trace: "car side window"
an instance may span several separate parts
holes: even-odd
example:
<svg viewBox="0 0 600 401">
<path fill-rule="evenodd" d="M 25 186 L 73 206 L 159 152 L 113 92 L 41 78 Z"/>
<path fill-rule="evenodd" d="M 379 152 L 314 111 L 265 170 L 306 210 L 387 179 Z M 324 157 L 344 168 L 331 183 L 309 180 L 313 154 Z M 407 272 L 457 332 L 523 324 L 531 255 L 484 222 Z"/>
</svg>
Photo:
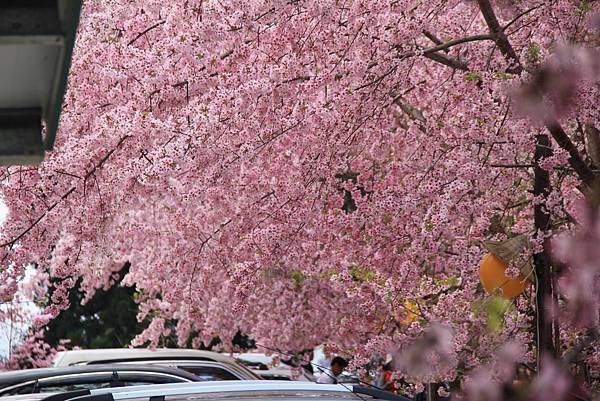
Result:
<svg viewBox="0 0 600 401">
<path fill-rule="evenodd" d="M 102 372 L 98 372 L 75 374 L 60 375 L 38 380 L 36 392 L 44 393 L 51 392 L 60 392 L 80 390 L 88 390 L 100 388 L 123 386 L 115 372 L 106 371 Z"/>
<path fill-rule="evenodd" d="M 39 384 L 39 392 L 60 392 L 87 389 L 114 387 L 144 385 L 165 383 L 182 382 L 180 378 L 162 375 L 134 374 L 128 372 L 124 372 L 116 376 L 86 381 L 81 380 L 62 383 L 55 381 L 45 384 Z"/>
<path fill-rule="evenodd" d="M 218 367 L 212 366 L 177 366 L 181 369 L 185 370 L 198 376 L 201 381 L 217 381 L 236 380 L 240 379 L 230 372 L 224 369 Z"/>
<path fill-rule="evenodd" d="M 146 385 L 157 384 L 161 384 L 164 382 L 156 381 L 143 380 L 137 379 L 139 380 L 123 380 L 123 385 L 126 386 L 135 386 Z M 171 382 L 167 382 L 165 383 L 169 383 Z"/>
<path fill-rule="evenodd" d="M 88 390 L 111 387 L 111 381 L 107 381 L 103 382 L 84 383 L 68 384 L 57 384 L 43 385 L 39 386 L 38 392 L 42 393 L 53 392 L 63 392 L 88 389 Z"/>
</svg>

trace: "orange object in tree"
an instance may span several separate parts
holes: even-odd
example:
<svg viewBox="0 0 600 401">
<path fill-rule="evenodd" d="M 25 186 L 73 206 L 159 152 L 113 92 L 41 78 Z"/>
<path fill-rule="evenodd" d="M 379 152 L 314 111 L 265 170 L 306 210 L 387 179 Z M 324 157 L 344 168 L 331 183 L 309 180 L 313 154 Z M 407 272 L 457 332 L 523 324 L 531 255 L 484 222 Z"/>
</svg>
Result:
<svg viewBox="0 0 600 401">
<path fill-rule="evenodd" d="M 489 253 L 484 256 L 480 265 L 480 280 L 486 292 L 493 293 L 500 289 L 501 296 L 508 299 L 511 298 L 515 298 L 523 292 L 527 286 L 526 278 L 520 275 L 516 278 L 510 278 L 505 275 L 507 264 L 499 258 L 492 254 Z"/>
</svg>

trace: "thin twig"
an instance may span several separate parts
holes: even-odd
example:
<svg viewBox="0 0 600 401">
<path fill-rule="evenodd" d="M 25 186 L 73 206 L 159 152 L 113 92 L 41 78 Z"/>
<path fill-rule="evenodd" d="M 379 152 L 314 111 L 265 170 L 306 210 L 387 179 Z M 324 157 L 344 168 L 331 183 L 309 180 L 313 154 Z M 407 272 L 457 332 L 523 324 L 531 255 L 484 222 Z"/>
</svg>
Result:
<svg viewBox="0 0 600 401">
<path fill-rule="evenodd" d="M 543 3 L 532 7 L 520 13 L 516 16 L 503 27 L 502 30 L 505 31 L 512 25 L 519 20 L 519 19 L 533 11 L 543 6 Z"/>
<path fill-rule="evenodd" d="M 356 39 L 362 30 L 364 23 L 359 27 L 359 28 L 353 37 L 350 43 L 340 58 L 334 66 L 330 72 L 331 73 L 336 70 L 336 69 L 346 56 L 354 43 Z"/>
<path fill-rule="evenodd" d="M 497 168 L 532 168 L 535 166 L 532 164 L 490 164 L 490 167 Z"/>
<path fill-rule="evenodd" d="M 150 31 L 165 23 L 167 21 L 160 21 L 140 33 L 126 45 L 131 45 L 144 35 Z"/>
<path fill-rule="evenodd" d="M 75 174 L 69 173 L 65 171 L 61 170 L 53 170 L 57 173 L 69 176 L 74 178 L 81 179 L 82 179 L 82 177 Z"/>
</svg>

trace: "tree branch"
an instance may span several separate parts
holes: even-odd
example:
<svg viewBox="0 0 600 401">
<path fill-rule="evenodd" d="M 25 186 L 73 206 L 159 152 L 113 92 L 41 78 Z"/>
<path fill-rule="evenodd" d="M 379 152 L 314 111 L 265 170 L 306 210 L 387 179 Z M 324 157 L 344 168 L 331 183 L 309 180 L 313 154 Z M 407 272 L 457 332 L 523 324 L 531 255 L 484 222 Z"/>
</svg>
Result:
<svg viewBox="0 0 600 401">
<path fill-rule="evenodd" d="M 552 288 L 553 273 L 549 249 L 549 242 L 546 238 L 543 242 L 543 247 L 541 251 L 534 254 L 533 258 L 535 277 L 535 299 L 537 350 L 537 361 L 538 371 L 540 371 L 541 356 L 544 352 L 556 357 L 557 347 L 554 341 L 553 330 L 555 326 L 556 315 L 547 304 L 548 300 L 555 301 L 556 295 Z M 534 203 L 534 225 L 537 238 L 543 238 L 544 233 L 550 230 L 552 221 L 549 213 L 545 207 L 545 203 L 550 193 L 551 186 L 549 172 L 540 166 L 540 162 L 553 155 L 549 136 L 545 135 L 536 135 L 534 158 L 535 162 L 534 173 L 534 196 L 543 199 L 543 203 Z"/>
<path fill-rule="evenodd" d="M 568 160 L 571 166 L 585 185 L 591 188 L 595 181 L 595 175 L 593 171 L 585 162 L 582 158 L 577 148 L 557 121 L 553 121 L 545 125 L 554 139 L 560 147 L 568 152 L 570 156 Z"/>
<path fill-rule="evenodd" d="M 355 91 L 357 91 L 365 88 L 374 84 L 379 84 L 384 78 L 393 73 L 397 70 L 397 66 L 393 66 L 386 72 L 374 79 L 353 89 Z"/>
<path fill-rule="evenodd" d="M 448 49 L 459 44 L 476 41 L 489 40 L 494 40 L 493 36 L 489 34 L 474 35 L 461 38 L 453 39 L 443 43 L 431 33 L 427 31 L 424 31 L 424 35 L 438 45 L 419 51 L 408 51 L 398 55 L 399 58 L 403 59 L 419 55 L 422 55 L 427 58 L 452 68 L 461 70 L 468 71 L 468 65 L 466 61 L 443 54 L 437 53 L 441 51 L 447 52 Z"/>
<path fill-rule="evenodd" d="M 434 34 L 426 30 L 424 30 L 423 33 L 426 37 L 430 39 L 434 44 L 439 45 L 443 44 L 443 41 L 440 39 Z"/>
<path fill-rule="evenodd" d="M 458 58 L 451 57 L 446 55 L 441 54 L 437 53 L 428 53 L 425 57 L 437 62 L 455 69 L 468 70 L 468 66 L 467 62 Z M 445 43 L 434 34 L 424 29 L 423 34 L 435 44 L 437 45 L 441 45 Z M 448 49 L 444 49 L 443 52 L 448 53 Z"/>
<path fill-rule="evenodd" d="M 536 166 L 533 164 L 491 164 L 490 167 L 497 168 L 532 168 Z"/>
<path fill-rule="evenodd" d="M 424 55 L 425 57 L 439 63 L 455 69 L 466 71 L 469 69 L 466 61 L 452 57 L 443 54 L 435 53 L 429 53 Z"/>
<path fill-rule="evenodd" d="M 517 15 L 502 28 L 503 31 L 506 31 L 507 29 L 521 18 L 526 15 L 535 10 L 543 6 L 543 2 L 526 10 L 522 12 Z"/>
<path fill-rule="evenodd" d="M 600 131 L 590 124 L 586 124 L 583 129 L 584 137 L 585 149 L 587 154 L 596 168 L 600 167 Z"/>
<path fill-rule="evenodd" d="M 519 74 L 523 71 L 520 61 L 516 53 L 510 44 L 504 32 L 497 19 L 489 0 L 476 0 L 492 36 L 498 47 L 504 56 L 510 61 L 512 61 L 515 65 L 510 67 L 507 72 Z"/>
<path fill-rule="evenodd" d="M 231 219 L 227 219 L 224 223 L 221 223 L 219 227 L 209 235 L 201 242 L 200 247 L 197 254 L 200 254 L 204 248 L 213 237 L 217 234 L 222 231 L 222 229 L 231 223 L 232 221 Z M 193 284 L 197 269 L 197 264 L 195 264 L 191 275 L 189 284 L 188 289 L 188 295 L 191 300 L 192 284 Z"/>
<path fill-rule="evenodd" d="M 141 32 L 133 39 L 127 44 L 128 46 L 131 45 L 144 35 L 150 31 L 165 23 L 167 21 L 160 21 L 145 30 Z"/>
<path fill-rule="evenodd" d="M 402 111 L 412 119 L 418 121 L 422 123 L 426 122 L 426 119 L 423 114 L 422 111 L 415 107 L 410 104 L 403 99 L 402 95 L 398 95 L 394 97 L 393 103 L 399 106 Z"/>
<path fill-rule="evenodd" d="M 479 34 L 450 40 L 441 44 L 424 50 L 422 54 L 427 54 L 434 53 L 439 51 L 444 50 L 459 44 L 471 42 L 475 41 L 490 40 L 494 40 L 493 36 L 489 34 Z"/>
</svg>

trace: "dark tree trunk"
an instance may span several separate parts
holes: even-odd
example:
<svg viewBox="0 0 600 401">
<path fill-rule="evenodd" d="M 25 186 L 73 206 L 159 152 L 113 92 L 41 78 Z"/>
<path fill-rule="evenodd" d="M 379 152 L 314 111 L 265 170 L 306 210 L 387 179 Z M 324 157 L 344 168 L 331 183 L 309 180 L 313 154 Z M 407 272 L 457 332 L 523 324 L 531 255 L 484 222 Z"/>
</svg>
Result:
<svg viewBox="0 0 600 401">
<path fill-rule="evenodd" d="M 426 394 L 426 400 L 429 401 L 438 401 L 439 397 L 437 391 L 440 385 L 437 383 L 428 383 L 425 388 Z"/>
<path fill-rule="evenodd" d="M 552 266 L 549 253 L 549 245 L 546 239 L 543 251 L 534 255 L 534 262 L 536 281 L 537 362 L 539 373 L 541 355 L 546 353 L 556 357 L 555 332 L 558 328 L 554 321 L 554 314 L 551 309 L 554 301 Z M 539 198 L 546 199 L 550 191 L 550 179 L 549 172 L 539 167 L 539 162 L 543 159 L 552 155 L 550 140 L 547 135 L 536 135 L 534 178 L 534 195 Z M 534 205 L 534 222 L 536 230 L 542 233 L 550 228 L 551 221 L 550 216 L 545 209 L 545 202 Z"/>
</svg>

